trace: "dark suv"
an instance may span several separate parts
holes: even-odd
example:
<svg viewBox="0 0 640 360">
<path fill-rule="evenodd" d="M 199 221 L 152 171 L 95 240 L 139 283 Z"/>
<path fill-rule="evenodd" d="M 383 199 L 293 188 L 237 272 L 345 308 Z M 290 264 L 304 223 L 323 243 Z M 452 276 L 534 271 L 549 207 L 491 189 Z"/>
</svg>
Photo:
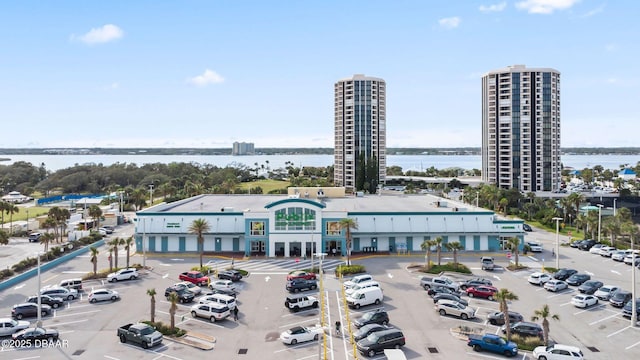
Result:
<svg viewBox="0 0 640 360">
<path fill-rule="evenodd" d="M 503 312 L 493 312 L 495 313 L 490 313 L 487 318 L 492 325 L 504 325 L 505 323 L 505 318 Z M 520 322 L 524 320 L 524 317 L 519 313 L 510 311 L 508 312 L 509 316 L 509 320 L 510 324 L 514 324 Z"/>
<path fill-rule="evenodd" d="M 583 240 L 578 247 L 580 250 L 584 250 L 588 251 L 589 250 L 597 243 L 596 240 L 590 239 L 586 239 L 588 240 Z"/>
<path fill-rule="evenodd" d="M 169 295 L 174 292 L 178 295 L 178 301 L 181 303 L 188 303 L 193 301 L 195 297 L 195 294 L 191 291 L 187 289 L 183 288 L 180 288 L 170 287 L 165 290 L 165 296 L 168 300 Z"/>
<path fill-rule="evenodd" d="M 567 279 L 566 280 L 567 284 L 574 286 L 579 286 L 583 284 L 585 282 L 591 279 L 591 276 L 587 274 L 581 274 L 577 273 L 572 275 Z"/>
<path fill-rule="evenodd" d="M 562 268 L 555 272 L 553 276 L 555 280 L 564 280 L 568 279 L 571 275 L 576 274 L 578 271 L 574 269 Z"/>
<path fill-rule="evenodd" d="M 538 337 L 543 340 L 543 331 L 542 327 L 538 324 L 529 322 L 518 322 L 510 325 L 511 330 L 511 334 L 517 334 L 521 336 L 530 337 Z M 506 329 L 503 325 L 502 332 L 506 334 Z"/>
<path fill-rule="evenodd" d="M 631 318 L 632 314 L 632 301 L 627 301 L 623 308 L 623 316 L 626 318 Z M 636 316 L 639 321 L 640 319 L 640 299 L 636 299 Z"/>
<path fill-rule="evenodd" d="M 217 274 L 219 279 L 224 279 L 233 281 L 237 281 L 241 280 L 243 276 L 242 275 L 239 271 L 235 270 L 224 270 L 226 271 L 221 271 Z"/>
<path fill-rule="evenodd" d="M 375 332 L 357 342 L 357 347 L 360 353 L 367 356 L 372 357 L 378 353 L 382 353 L 386 349 L 400 348 L 405 345 L 405 338 L 403 332 L 397 329 L 391 329 Z"/>
<path fill-rule="evenodd" d="M 492 281 L 487 279 L 481 278 L 474 278 L 461 283 L 460 286 L 460 290 L 464 290 L 471 287 L 475 287 L 485 285 L 492 286 Z"/>
<path fill-rule="evenodd" d="M 376 324 L 387 325 L 389 322 L 389 317 L 387 312 L 383 310 L 376 311 L 372 311 L 366 313 L 362 316 L 353 320 L 354 325 L 356 328 L 360 328 L 365 325 L 376 323 Z"/>
<path fill-rule="evenodd" d="M 618 290 L 613 294 L 609 300 L 609 302 L 612 306 L 616 307 L 621 308 L 630 300 L 631 300 L 632 296 L 631 292 L 624 290 Z"/>
<path fill-rule="evenodd" d="M 38 308 L 37 304 L 29 303 L 18 304 L 13 307 L 11 313 L 12 317 L 19 320 L 25 317 L 38 317 Z M 52 310 L 50 306 L 43 304 L 41 306 L 41 315 L 43 316 L 52 315 Z"/>
<path fill-rule="evenodd" d="M 298 292 L 308 290 L 315 290 L 318 286 L 316 280 L 297 279 L 297 280 L 288 281 L 285 287 L 287 291 L 292 292 Z"/>
<path fill-rule="evenodd" d="M 42 295 L 41 294 L 40 299 L 41 304 L 45 304 L 50 306 L 55 309 L 59 307 L 64 305 L 64 300 L 61 298 L 57 297 L 53 297 L 46 295 Z M 38 300 L 38 296 L 36 294 L 35 296 L 31 296 L 27 298 L 25 302 L 30 303 L 37 304 Z"/>
</svg>

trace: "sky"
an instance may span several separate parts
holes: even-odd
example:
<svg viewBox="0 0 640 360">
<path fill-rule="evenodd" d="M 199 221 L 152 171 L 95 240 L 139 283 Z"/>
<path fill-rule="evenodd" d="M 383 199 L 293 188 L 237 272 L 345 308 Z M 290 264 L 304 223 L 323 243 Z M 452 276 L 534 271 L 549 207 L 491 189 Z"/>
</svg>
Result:
<svg viewBox="0 0 640 360">
<path fill-rule="evenodd" d="M 481 143 L 481 78 L 484 73 L 516 64 L 555 69 L 561 72 L 561 147 L 637 147 L 640 128 L 640 30 L 640 1 L 560 0 L 476 0 L 228 1 L 69 1 L 23 1 L 3 1 L 0 7 L 0 120 L 2 127 L 1 148 L 96 147 L 161 147 L 230 148 L 234 142 L 252 142 L 257 147 L 333 147 L 333 83 L 358 73 L 385 79 L 387 86 L 387 147 L 479 147 Z"/>
</svg>

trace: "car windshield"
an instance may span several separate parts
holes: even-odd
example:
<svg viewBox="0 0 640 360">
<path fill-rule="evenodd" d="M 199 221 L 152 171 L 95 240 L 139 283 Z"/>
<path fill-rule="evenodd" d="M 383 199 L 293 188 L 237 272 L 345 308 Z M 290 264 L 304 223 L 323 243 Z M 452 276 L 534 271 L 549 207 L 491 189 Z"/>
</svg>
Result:
<svg viewBox="0 0 640 360">
<path fill-rule="evenodd" d="M 379 337 L 378 337 L 377 333 L 374 332 L 367 336 L 367 340 L 373 343 L 377 343 Z"/>
<path fill-rule="evenodd" d="M 145 327 L 139 332 L 143 335 L 147 335 L 151 334 L 156 330 L 150 327 Z"/>
<path fill-rule="evenodd" d="M 368 312 L 370 313 L 365 313 L 362 317 L 363 320 L 370 320 L 374 315 L 374 313 L 372 312 Z"/>
</svg>

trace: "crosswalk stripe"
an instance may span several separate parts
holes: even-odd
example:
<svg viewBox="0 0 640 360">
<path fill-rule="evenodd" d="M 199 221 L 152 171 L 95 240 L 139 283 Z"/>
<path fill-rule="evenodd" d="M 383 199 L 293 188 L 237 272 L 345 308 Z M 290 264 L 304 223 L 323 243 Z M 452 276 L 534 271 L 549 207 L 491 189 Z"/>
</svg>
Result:
<svg viewBox="0 0 640 360">
<path fill-rule="evenodd" d="M 290 271 L 311 268 L 312 263 L 310 259 L 297 261 L 295 260 L 273 260 L 255 259 L 257 260 L 252 260 L 233 262 L 233 266 L 239 269 L 250 271 Z M 344 261 L 340 260 L 325 260 L 323 263 L 323 267 L 325 271 L 333 270 Z M 221 269 L 225 269 L 232 266 L 232 261 L 225 260 L 224 260 L 209 264 L 214 268 Z M 314 260 L 312 265 L 316 268 L 319 264 L 319 262 Z"/>
</svg>

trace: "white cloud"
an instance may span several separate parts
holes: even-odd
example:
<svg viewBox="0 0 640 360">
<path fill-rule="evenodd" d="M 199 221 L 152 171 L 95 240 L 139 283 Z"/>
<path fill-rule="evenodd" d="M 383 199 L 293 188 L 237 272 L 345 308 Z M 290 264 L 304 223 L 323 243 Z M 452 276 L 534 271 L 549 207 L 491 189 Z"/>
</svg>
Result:
<svg viewBox="0 0 640 360">
<path fill-rule="evenodd" d="M 94 44 L 105 43 L 117 40 L 123 37 L 124 33 L 122 29 L 115 25 L 111 24 L 107 24 L 99 28 L 94 28 L 85 34 L 80 36 L 72 35 L 71 38 L 73 40 L 77 40 L 86 44 L 90 45 Z"/>
<path fill-rule="evenodd" d="M 204 73 L 200 75 L 187 79 L 188 83 L 198 86 L 205 86 L 209 84 L 213 84 L 220 83 L 224 82 L 224 78 L 212 70 L 206 69 Z"/>
<path fill-rule="evenodd" d="M 497 4 L 493 4 L 485 6 L 486 5 L 481 5 L 479 8 L 480 11 L 484 13 L 497 12 L 503 11 L 506 7 L 507 4 L 506 1 Z"/>
<path fill-rule="evenodd" d="M 581 15 L 582 18 L 590 17 L 599 13 L 603 12 L 605 7 L 605 4 L 603 4 L 598 7 L 589 11 L 584 14 Z"/>
<path fill-rule="evenodd" d="M 458 27 L 461 21 L 462 20 L 458 17 L 451 17 L 447 18 L 443 18 L 438 21 L 439 25 L 444 28 L 448 29 L 452 29 Z"/>
<path fill-rule="evenodd" d="M 529 13 L 536 14 L 550 14 L 557 10 L 564 10 L 569 8 L 578 3 L 581 0 L 527 0 L 516 3 L 516 8 L 523 10 L 525 10 Z"/>
</svg>

